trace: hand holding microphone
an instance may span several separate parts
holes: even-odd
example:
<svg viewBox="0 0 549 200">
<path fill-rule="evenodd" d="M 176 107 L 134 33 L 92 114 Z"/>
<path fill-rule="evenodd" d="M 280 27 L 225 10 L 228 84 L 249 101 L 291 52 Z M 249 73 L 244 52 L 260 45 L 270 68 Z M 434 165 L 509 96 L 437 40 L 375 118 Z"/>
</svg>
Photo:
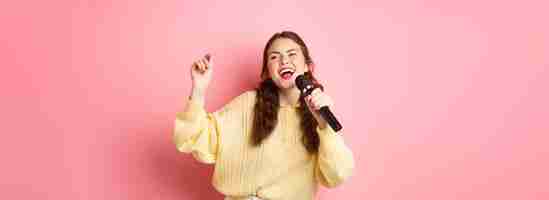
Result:
<svg viewBox="0 0 549 200">
<path fill-rule="evenodd" d="M 313 83 L 309 80 L 303 75 L 299 75 L 296 79 L 296 85 L 301 92 L 304 97 L 308 107 L 311 112 L 321 127 L 323 123 L 327 123 L 336 132 L 342 129 L 341 125 L 330 110 L 329 107 L 333 105 L 333 102 L 330 97 L 321 91 L 320 88 L 316 88 Z"/>
</svg>

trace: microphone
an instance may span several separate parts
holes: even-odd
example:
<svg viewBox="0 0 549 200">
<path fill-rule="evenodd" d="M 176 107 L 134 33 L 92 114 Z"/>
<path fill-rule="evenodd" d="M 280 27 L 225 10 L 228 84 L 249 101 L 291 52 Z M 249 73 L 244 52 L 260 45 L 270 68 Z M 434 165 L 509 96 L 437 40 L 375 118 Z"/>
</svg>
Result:
<svg viewBox="0 0 549 200">
<path fill-rule="evenodd" d="M 311 94 L 313 90 L 317 88 L 318 87 L 315 87 L 311 80 L 308 80 L 303 74 L 298 76 L 297 75 L 295 83 L 298 88 L 301 92 L 301 96 L 305 97 Z M 329 106 L 324 106 L 319 109 L 319 112 L 322 117 L 330 126 L 335 132 L 337 132 L 342 129 L 342 127 L 328 107 Z"/>
</svg>

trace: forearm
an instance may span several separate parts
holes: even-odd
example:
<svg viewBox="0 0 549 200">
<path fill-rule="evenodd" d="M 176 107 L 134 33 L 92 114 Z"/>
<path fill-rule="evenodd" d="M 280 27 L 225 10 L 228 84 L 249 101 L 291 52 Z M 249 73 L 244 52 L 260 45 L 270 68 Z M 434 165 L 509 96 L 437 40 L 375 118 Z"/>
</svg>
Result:
<svg viewBox="0 0 549 200">
<path fill-rule="evenodd" d="M 191 90 L 191 94 L 190 95 L 189 100 L 192 100 L 202 105 L 206 104 L 205 103 L 205 90 L 196 88 L 197 87 L 193 87 Z"/>
</svg>

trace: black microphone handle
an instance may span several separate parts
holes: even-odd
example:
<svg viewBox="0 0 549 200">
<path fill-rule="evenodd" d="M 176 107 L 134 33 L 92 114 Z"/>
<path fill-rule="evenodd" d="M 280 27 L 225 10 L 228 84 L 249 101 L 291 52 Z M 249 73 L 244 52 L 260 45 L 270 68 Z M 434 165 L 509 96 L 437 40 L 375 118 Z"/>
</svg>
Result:
<svg viewBox="0 0 549 200">
<path fill-rule="evenodd" d="M 342 129 L 342 126 L 338 121 L 330 110 L 328 106 L 324 106 L 320 108 L 319 111 L 320 114 L 323 118 L 330 126 L 335 132 L 337 132 Z"/>
</svg>

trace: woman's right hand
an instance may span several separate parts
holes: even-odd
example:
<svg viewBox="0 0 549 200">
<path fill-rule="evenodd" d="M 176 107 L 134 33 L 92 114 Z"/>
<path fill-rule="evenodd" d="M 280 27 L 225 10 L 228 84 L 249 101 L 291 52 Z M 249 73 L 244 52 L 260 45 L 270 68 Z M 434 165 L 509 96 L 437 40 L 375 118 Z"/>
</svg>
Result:
<svg viewBox="0 0 549 200">
<path fill-rule="evenodd" d="M 213 60 L 210 55 L 211 54 L 206 54 L 206 56 L 197 60 L 192 64 L 191 69 L 191 75 L 193 86 L 193 93 L 197 93 L 204 94 L 211 80 L 213 65 Z"/>
</svg>

